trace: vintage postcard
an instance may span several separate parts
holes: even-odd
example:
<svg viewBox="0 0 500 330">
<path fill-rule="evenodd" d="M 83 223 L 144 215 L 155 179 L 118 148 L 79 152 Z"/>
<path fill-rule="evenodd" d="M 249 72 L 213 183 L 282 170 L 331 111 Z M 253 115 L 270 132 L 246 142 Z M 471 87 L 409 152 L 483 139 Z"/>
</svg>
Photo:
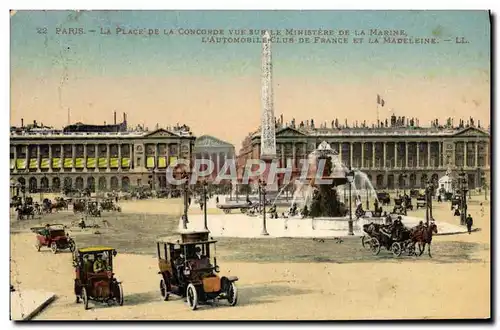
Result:
<svg viewBox="0 0 500 330">
<path fill-rule="evenodd" d="M 46 11 L 10 10 L 10 307 L 12 320 L 352 320 L 490 319 L 491 315 L 491 221 L 490 11 L 102 11 L 72 10 Z"/>
</svg>

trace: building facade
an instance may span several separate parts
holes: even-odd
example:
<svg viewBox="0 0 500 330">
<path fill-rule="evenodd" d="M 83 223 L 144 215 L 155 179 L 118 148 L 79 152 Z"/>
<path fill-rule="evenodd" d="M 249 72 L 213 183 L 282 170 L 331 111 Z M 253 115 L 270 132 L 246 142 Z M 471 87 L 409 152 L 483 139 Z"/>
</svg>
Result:
<svg viewBox="0 0 500 330">
<path fill-rule="evenodd" d="M 214 170 L 212 171 L 211 180 L 215 179 L 217 175 L 223 167 L 225 162 L 229 160 L 234 162 L 235 156 L 235 149 L 233 145 L 227 142 L 221 140 L 215 137 L 207 135 L 204 135 L 197 138 L 195 142 L 193 153 L 194 159 L 204 159 L 211 160 L 214 165 Z M 205 171 L 205 168 L 201 169 Z"/>
<path fill-rule="evenodd" d="M 129 190 L 134 187 L 148 186 L 167 188 L 166 168 L 178 159 L 192 160 L 195 138 L 188 130 L 171 131 L 164 129 L 158 129 L 154 131 L 118 131 L 98 132 L 97 128 L 89 132 L 81 128 L 76 132 L 45 130 L 37 130 L 11 129 L 10 144 L 10 169 L 11 181 L 17 181 L 31 191 L 60 191 L 64 188 L 77 189 L 88 188 L 92 191 Z"/>
<path fill-rule="evenodd" d="M 481 187 L 490 181 L 490 132 L 474 126 L 454 127 L 399 127 L 327 128 L 325 124 L 322 128 L 281 126 L 276 131 L 277 156 L 281 167 L 292 167 L 294 175 L 300 175 L 301 160 L 306 160 L 309 154 L 317 148 L 321 142 L 326 141 L 334 149 L 342 163 L 365 172 L 373 185 L 377 189 L 423 188 L 428 180 L 436 181 L 450 169 L 453 174 L 463 170 L 467 173 L 470 188 Z M 245 139 L 238 156 L 238 175 L 242 176 L 246 159 L 260 159 L 260 133 L 256 131 Z"/>
</svg>

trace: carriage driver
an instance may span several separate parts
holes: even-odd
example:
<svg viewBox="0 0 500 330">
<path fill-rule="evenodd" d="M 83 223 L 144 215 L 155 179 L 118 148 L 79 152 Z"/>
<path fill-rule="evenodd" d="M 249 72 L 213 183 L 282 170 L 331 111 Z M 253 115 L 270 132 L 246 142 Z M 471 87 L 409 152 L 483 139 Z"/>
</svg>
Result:
<svg viewBox="0 0 500 330">
<path fill-rule="evenodd" d="M 46 224 L 44 229 L 41 230 L 41 235 L 42 235 L 48 238 L 50 235 L 50 225 L 48 224 Z"/>
</svg>

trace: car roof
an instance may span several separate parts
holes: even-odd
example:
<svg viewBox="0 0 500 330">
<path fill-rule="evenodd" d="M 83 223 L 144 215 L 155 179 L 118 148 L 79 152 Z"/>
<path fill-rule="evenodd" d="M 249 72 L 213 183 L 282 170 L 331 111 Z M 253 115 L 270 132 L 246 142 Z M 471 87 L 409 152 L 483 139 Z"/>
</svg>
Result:
<svg viewBox="0 0 500 330">
<path fill-rule="evenodd" d="M 161 243 L 169 245 L 187 246 L 191 245 L 204 244 L 216 243 L 217 242 L 216 240 L 200 241 L 183 243 L 179 241 L 180 242 L 174 241 L 164 240 L 160 238 L 158 240 L 157 238 L 157 243 Z"/>
<path fill-rule="evenodd" d="M 81 253 L 94 253 L 107 251 L 111 251 L 115 250 L 114 248 L 105 246 L 93 246 L 91 247 L 87 247 L 78 249 L 78 252 Z"/>
</svg>

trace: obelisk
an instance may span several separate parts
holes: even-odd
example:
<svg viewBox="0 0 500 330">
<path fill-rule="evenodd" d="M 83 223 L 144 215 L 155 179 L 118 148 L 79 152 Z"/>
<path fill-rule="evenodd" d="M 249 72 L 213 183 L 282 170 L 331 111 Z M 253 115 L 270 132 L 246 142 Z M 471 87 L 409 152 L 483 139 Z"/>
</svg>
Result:
<svg viewBox="0 0 500 330">
<path fill-rule="evenodd" d="M 261 74 L 261 148 L 260 157 L 266 164 L 266 168 L 263 177 L 267 182 L 269 178 L 269 171 L 271 167 L 271 163 L 277 158 L 276 149 L 275 124 L 273 93 L 272 68 L 271 37 L 268 30 L 263 36 L 262 45 Z M 278 186 L 275 178 L 275 182 L 268 182 L 268 190 L 272 191 L 277 189 Z"/>
<path fill-rule="evenodd" d="M 262 60 L 261 75 L 262 79 L 261 84 L 261 111 L 261 159 L 266 160 L 271 160 L 276 158 L 275 120 L 274 113 L 273 91 L 272 78 L 272 65 L 271 42 L 270 34 L 267 30 L 263 36 L 262 51 Z"/>
</svg>

